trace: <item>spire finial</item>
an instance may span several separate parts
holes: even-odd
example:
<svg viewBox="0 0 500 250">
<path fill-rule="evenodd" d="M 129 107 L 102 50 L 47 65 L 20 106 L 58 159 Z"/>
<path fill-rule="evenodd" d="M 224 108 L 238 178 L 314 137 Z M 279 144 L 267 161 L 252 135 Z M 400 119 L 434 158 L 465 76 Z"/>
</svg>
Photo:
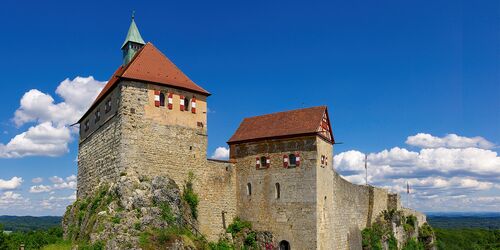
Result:
<svg viewBox="0 0 500 250">
<path fill-rule="evenodd" d="M 135 10 L 133 10 L 132 13 L 132 20 L 134 20 L 135 16 Z"/>
</svg>

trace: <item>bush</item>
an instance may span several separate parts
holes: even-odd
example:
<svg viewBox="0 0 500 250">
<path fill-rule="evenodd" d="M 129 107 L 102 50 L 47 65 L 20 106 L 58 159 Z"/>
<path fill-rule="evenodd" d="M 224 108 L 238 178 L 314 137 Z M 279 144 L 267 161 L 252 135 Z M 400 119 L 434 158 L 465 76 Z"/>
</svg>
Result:
<svg viewBox="0 0 500 250">
<path fill-rule="evenodd" d="M 237 233 L 241 232 L 241 231 L 246 228 L 251 230 L 252 226 L 250 222 L 241 220 L 239 217 L 236 217 L 230 225 L 228 226 L 226 231 L 232 235 L 234 237 Z"/>
<path fill-rule="evenodd" d="M 419 242 L 418 242 L 414 239 L 409 239 L 406 243 L 402 249 L 403 250 L 424 250 L 423 244 Z"/>
<path fill-rule="evenodd" d="M 159 203 L 158 206 L 160 208 L 161 212 L 161 218 L 169 224 L 171 224 L 175 221 L 175 217 L 172 212 L 171 208 L 169 204 L 165 202 L 161 202 L 163 203 Z"/>
<path fill-rule="evenodd" d="M 197 207 L 199 203 L 199 199 L 198 195 L 194 192 L 193 187 L 194 175 L 191 171 L 188 175 L 188 178 L 184 187 L 183 196 L 182 195 L 183 200 L 187 202 L 190 207 L 192 215 L 195 219 L 197 219 L 198 211 L 197 212 Z"/>
<path fill-rule="evenodd" d="M 224 239 L 220 239 L 218 242 L 214 243 L 209 243 L 209 249 L 212 250 L 233 250 L 235 249 L 234 245 L 229 242 L 228 241 Z"/>
</svg>

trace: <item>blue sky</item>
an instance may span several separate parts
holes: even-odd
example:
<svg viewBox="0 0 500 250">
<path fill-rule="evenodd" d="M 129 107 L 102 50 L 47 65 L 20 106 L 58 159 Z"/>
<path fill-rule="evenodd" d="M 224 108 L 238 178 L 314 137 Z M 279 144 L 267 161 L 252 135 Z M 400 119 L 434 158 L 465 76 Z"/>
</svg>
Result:
<svg viewBox="0 0 500 250">
<path fill-rule="evenodd" d="M 309 106 L 328 105 L 336 140 L 344 143 L 335 147 L 337 171 L 353 182 L 362 182 L 359 168 L 361 153 L 370 153 L 369 161 L 372 166 L 371 182 L 399 192 L 407 179 L 415 186 L 415 207 L 427 211 L 500 211 L 500 174 L 500 160 L 498 156 L 500 139 L 500 2 L 496 1 L 354 1 L 180 1 L 167 3 L 163 1 L 122 1 L 114 3 L 107 1 L 63 2 L 57 1 L 4 1 L 0 10 L 2 59 L 0 126 L 0 214 L 62 214 L 74 191 L 71 175 L 76 175 L 77 139 L 75 131 L 70 132 L 68 151 L 51 157 L 45 155 L 17 157 L 2 155 L 13 138 L 44 121 L 40 117 L 16 124 L 16 110 L 21 109 L 20 99 L 32 89 L 51 96 L 55 103 L 67 102 L 55 89 L 67 78 L 70 85 L 79 76 L 89 81 L 89 75 L 94 77 L 93 83 L 106 81 L 121 62 L 121 46 L 129 25 L 132 10 L 136 10 L 136 21 L 144 40 L 152 42 L 192 79 L 213 94 L 209 99 L 209 157 L 219 147 L 223 147 L 244 117 Z M 30 192 L 30 188 L 41 185 L 49 187 L 42 192 Z M 43 181 L 35 184 L 31 179 L 41 177 Z M 398 171 L 411 164 L 411 171 Z"/>
</svg>

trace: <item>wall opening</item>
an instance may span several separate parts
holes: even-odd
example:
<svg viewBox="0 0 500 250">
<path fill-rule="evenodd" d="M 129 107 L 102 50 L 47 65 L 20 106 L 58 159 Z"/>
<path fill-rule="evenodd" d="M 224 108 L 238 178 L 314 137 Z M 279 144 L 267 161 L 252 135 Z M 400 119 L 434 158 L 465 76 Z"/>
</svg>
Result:
<svg viewBox="0 0 500 250">
<path fill-rule="evenodd" d="M 185 96 L 184 103 L 184 111 L 189 111 L 189 99 L 186 97 Z"/>
<path fill-rule="evenodd" d="M 289 154 L 288 159 L 289 157 L 289 167 L 296 167 L 296 158 L 295 154 Z"/>
<path fill-rule="evenodd" d="M 251 183 L 247 183 L 247 195 L 250 196 L 252 195 L 252 188 Z"/>
<path fill-rule="evenodd" d="M 288 241 L 284 240 L 280 242 L 279 245 L 279 250 L 288 250 L 292 249 L 290 247 L 290 243 Z"/>
<path fill-rule="evenodd" d="M 160 106 L 163 106 L 161 107 L 165 106 L 165 97 L 164 93 L 160 93 L 159 98 L 160 96 Z"/>
<path fill-rule="evenodd" d="M 275 183 L 275 197 L 276 199 L 280 199 L 281 195 L 280 185 L 279 183 Z"/>
</svg>

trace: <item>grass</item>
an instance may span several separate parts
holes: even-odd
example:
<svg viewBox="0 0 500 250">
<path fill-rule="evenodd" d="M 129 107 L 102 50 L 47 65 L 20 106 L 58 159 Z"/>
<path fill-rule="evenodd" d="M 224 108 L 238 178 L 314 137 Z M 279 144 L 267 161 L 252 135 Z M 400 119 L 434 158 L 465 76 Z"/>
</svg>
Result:
<svg viewBox="0 0 500 250">
<path fill-rule="evenodd" d="M 41 250 L 71 250 L 72 246 L 71 242 L 65 241 L 64 242 L 56 243 L 57 244 L 52 244 L 42 247 Z"/>
</svg>

